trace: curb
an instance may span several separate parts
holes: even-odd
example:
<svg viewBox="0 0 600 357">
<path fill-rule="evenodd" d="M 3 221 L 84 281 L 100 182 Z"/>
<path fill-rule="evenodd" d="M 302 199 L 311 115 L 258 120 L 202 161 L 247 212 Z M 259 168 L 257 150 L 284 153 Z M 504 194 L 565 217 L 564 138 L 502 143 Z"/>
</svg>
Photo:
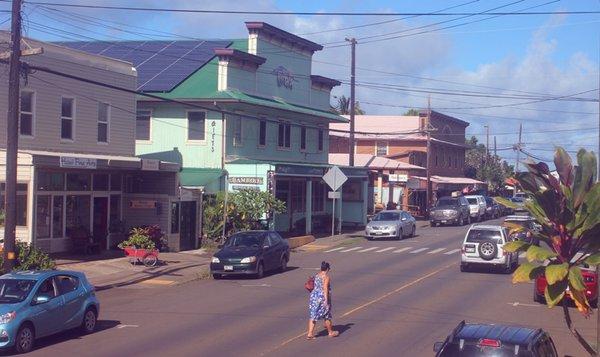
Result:
<svg viewBox="0 0 600 357">
<path fill-rule="evenodd" d="M 307 236 L 302 236 L 292 237 L 287 239 L 290 249 L 294 249 L 305 245 L 313 242 L 317 239 L 312 235 L 305 235 Z"/>
</svg>

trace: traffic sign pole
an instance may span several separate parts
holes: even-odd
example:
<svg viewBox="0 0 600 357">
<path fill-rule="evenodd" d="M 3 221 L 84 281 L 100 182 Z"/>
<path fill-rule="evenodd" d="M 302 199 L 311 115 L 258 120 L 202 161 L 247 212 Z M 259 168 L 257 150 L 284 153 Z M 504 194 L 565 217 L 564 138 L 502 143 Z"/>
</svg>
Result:
<svg viewBox="0 0 600 357">
<path fill-rule="evenodd" d="M 334 166 L 328 170 L 328 172 L 322 178 L 333 191 L 332 200 L 332 236 L 335 235 L 335 206 L 337 194 L 338 189 L 349 179 L 337 166 Z M 341 216 L 341 211 L 339 215 Z M 337 219 L 342 219 L 340 217 Z"/>
<path fill-rule="evenodd" d="M 332 201 L 333 201 L 332 212 L 332 234 L 330 235 L 334 236 L 335 234 L 335 205 L 336 199 L 334 194 Z"/>
</svg>

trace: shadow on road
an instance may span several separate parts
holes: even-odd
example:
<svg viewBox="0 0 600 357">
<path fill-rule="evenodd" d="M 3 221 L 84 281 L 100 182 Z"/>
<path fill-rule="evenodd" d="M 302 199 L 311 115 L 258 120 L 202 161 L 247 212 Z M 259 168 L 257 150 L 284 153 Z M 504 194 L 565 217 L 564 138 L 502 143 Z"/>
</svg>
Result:
<svg viewBox="0 0 600 357">
<path fill-rule="evenodd" d="M 333 328 L 334 330 L 339 332 L 340 336 L 341 335 L 350 329 L 356 324 L 352 323 L 347 323 L 349 324 L 339 325 L 334 325 Z M 318 337 L 323 337 L 328 335 L 327 331 L 326 329 L 321 331 L 315 336 Z"/>
<path fill-rule="evenodd" d="M 230 275 L 222 275 L 219 280 L 260 280 L 262 279 L 257 279 L 254 275 L 236 274 L 238 275 L 232 274 Z M 263 279 L 264 278 L 280 274 L 284 274 L 287 272 L 293 271 L 299 269 L 299 267 L 292 266 L 288 266 L 286 270 L 283 272 L 281 272 L 277 270 L 266 272 L 265 271 Z"/>
</svg>

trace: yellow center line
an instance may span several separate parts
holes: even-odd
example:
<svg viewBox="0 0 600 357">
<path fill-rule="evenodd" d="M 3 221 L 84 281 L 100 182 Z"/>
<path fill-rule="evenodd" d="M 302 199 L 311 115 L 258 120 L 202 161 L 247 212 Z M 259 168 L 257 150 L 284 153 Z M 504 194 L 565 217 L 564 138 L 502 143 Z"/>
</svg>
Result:
<svg viewBox="0 0 600 357">
<path fill-rule="evenodd" d="M 375 303 L 380 301 L 392 295 L 412 286 L 441 272 L 444 270 L 456 265 L 456 263 L 451 263 L 427 274 L 422 276 L 417 279 L 403 285 L 398 288 L 387 293 L 381 296 L 352 309 L 340 316 L 340 318 L 346 317 Z M 262 355 L 267 354 L 273 352 L 298 339 L 306 336 L 306 331 L 300 334 L 291 338 L 283 342 L 274 348 L 262 354 Z"/>
</svg>

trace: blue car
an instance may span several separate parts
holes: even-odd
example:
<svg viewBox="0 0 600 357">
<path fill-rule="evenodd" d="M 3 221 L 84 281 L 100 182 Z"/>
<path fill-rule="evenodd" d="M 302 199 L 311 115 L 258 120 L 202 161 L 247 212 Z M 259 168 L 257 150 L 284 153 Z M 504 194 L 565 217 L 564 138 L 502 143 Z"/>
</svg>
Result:
<svg viewBox="0 0 600 357">
<path fill-rule="evenodd" d="M 19 353 L 26 353 L 33 349 L 35 339 L 75 328 L 80 328 L 82 333 L 86 334 L 91 333 L 95 330 L 99 309 L 99 302 L 94 293 L 94 288 L 87 280 L 82 272 L 52 270 L 50 271 L 34 271 L 14 272 L 0 276 L 0 348 L 4 349 L 13 347 Z"/>
</svg>

